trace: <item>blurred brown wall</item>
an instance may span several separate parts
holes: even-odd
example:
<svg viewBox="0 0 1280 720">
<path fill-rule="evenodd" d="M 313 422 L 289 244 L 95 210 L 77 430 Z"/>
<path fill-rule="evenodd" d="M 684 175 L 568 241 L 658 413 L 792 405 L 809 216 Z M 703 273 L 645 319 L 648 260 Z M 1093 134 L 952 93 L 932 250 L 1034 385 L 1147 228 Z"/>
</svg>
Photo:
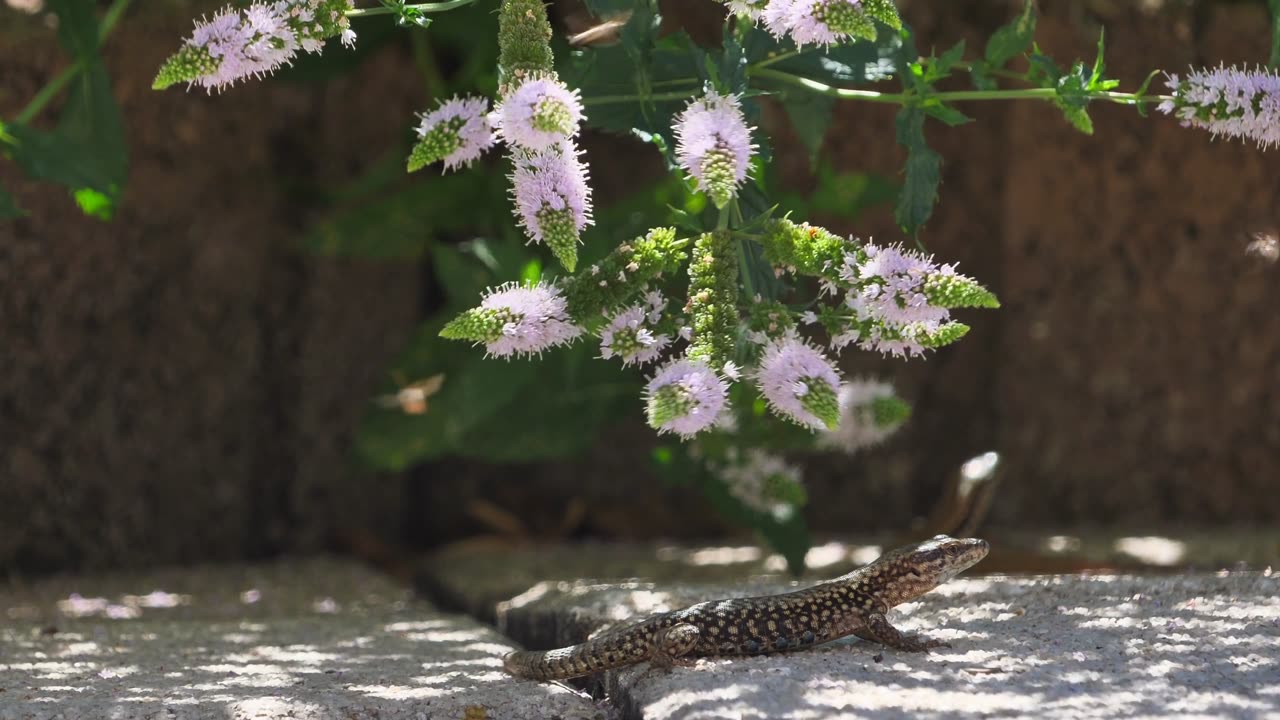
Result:
<svg viewBox="0 0 1280 720">
<path fill-rule="evenodd" d="M 158 65 L 189 28 L 190 10 L 138 13 L 123 22 L 105 54 L 126 121 L 132 171 L 119 217 L 109 224 L 81 217 L 62 189 L 25 182 L 10 163 L 0 164 L 0 181 L 31 214 L 0 228 L 0 568 L 37 570 L 244 557 L 321 546 L 334 523 L 384 525 L 397 519 L 399 482 L 351 482 L 348 453 L 352 429 L 389 361 L 415 325 L 419 310 L 419 270 L 416 266 L 315 258 L 293 248 L 316 211 L 298 188 L 348 181 L 396 141 L 422 96 L 421 83 L 396 55 L 377 56 L 359 72 L 325 85 L 250 82 L 220 96 L 148 87 Z M 0 115 L 11 116 L 65 62 L 47 33 L 0 42 Z"/>
<path fill-rule="evenodd" d="M 32 214 L 0 232 L 0 568 L 50 569 L 235 557 L 318 547 L 336 524 L 394 529 L 401 517 L 400 481 L 354 482 L 345 462 L 352 429 L 384 367 L 419 318 L 419 271 L 412 266 L 314 258 L 290 247 L 316 210 L 288 189 L 298 175 L 330 185 L 352 177 L 395 141 L 423 96 L 411 64 L 398 49 L 380 52 L 358 72 L 325 85 L 250 83 L 220 97 L 148 89 L 155 68 L 189 26 L 189 12 L 161 11 L 128 19 L 109 45 L 108 60 L 129 127 L 132 173 L 124 210 L 111 225 L 78 217 L 61 191 L 21 181 L 10 164 L 0 164 L 0 181 Z M 934 253 L 997 289 L 1005 307 L 961 317 L 975 327 L 969 338 L 924 362 L 887 362 L 851 355 L 847 368 L 892 378 L 917 408 L 913 421 L 895 442 L 853 460 L 826 458 L 809 465 L 813 523 L 820 529 L 847 533 L 900 525 L 929 510 L 942 481 L 967 457 L 992 448 L 1002 453 L 1002 482 L 993 519 L 1015 526 L 1256 522 L 1280 521 L 1280 265 L 1245 251 L 1254 233 L 1277 233 L 1280 154 L 1231 143 L 1117 106 L 1094 106 L 1095 137 L 1077 134 L 1046 104 L 1003 102 L 964 105 L 976 124 L 927 129 L 944 162 L 940 205 L 923 238 Z M 694 498 L 660 489 L 645 470 L 646 430 L 579 460 L 530 470 L 535 482 L 510 483 L 510 471 L 450 462 L 413 485 L 415 509 L 440 537 L 468 531 L 459 510 L 478 497 L 525 513 L 533 526 L 559 523 L 569 497 L 585 502 L 587 529 L 622 534 L 676 534 L 714 529 Z M 1046 1 L 1038 41 L 1057 59 L 1092 58 L 1099 27 L 1107 26 L 1109 73 L 1134 88 L 1152 68 L 1265 60 L 1269 33 L 1263 3 L 1156 4 Z M 892 138 L 892 107 L 841 104 L 825 150 L 839 168 L 896 174 L 903 159 Z M 925 3 L 901 3 L 924 48 L 946 48 L 963 36 L 974 49 L 1015 10 L 1005 2 Z M 0 116 L 11 116 L 63 62 L 47 37 L 24 37 L 0 43 Z M 794 186 L 811 187 L 806 158 L 774 112 L 782 170 Z M 900 236 L 887 209 L 852 222 L 816 217 L 844 231 L 891 241 Z M 607 162 L 592 171 L 607 185 Z"/>
</svg>

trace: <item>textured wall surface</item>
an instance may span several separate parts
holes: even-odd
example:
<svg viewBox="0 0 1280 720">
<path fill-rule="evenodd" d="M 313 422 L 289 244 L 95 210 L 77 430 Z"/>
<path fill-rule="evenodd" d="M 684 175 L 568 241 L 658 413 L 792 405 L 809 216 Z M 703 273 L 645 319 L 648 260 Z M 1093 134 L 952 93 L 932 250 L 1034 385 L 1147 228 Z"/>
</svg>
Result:
<svg viewBox="0 0 1280 720">
<path fill-rule="evenodd" d="M 383 369 L 421 314 L 420 270 L 410 265 L 339 261 L 298 254 L 291 245 L 317 215 L 299 184 L 331 185 L 354 176 L 400 138 L 405 118 L 422 104 L 422 88 L 406 52 L 390 48 L 330 84 L 253 83 L 219 97 L 148 90 L 154 68 L 187 27 L 190 13 L 166 10 L 129 20 L 109 46 L 109 61 L 130 134 L 132 176 L 121 216 L 109 225 L 78 217 L 61 192 L 21 181 L 10 164 L 0 164 L 0 180 L 32 214 L 0 232 L 0 568 L 41 569 L 237 557 L 319 546 L 336 525 L 368 526 L 394 533 L 404 518 L 423 518 L 406 533 L 425 542 L 455 537 L 479 527 L 468 512 L 480 498 L 524 515 L 534 531 L 673 535 L 722 530 L 697 497 L 663 486 L 646 469 L 650 434 L 631 421 L 584 460 L 514 470 L 453 461 L 423 468 L 406 481 L 353 482 L 346 461 L 352 429 Z M 923 237 L 931 251 L 998 290 L 1004 309 L 960 315 L 975 328 L 964 341 L 924 361 L 890 362 L 852 353 L 847 370 L 892 379 L 916 408 L 914 420 L 894 442 L 853 459 L 826 457 L 808 464 L 812 522 L 830 532 L 899 527 L 929 510 L 938 488 L 965 458 L 990 449 L 1002 452 L 1004 474 L 992 513 L 1007 525 L 1257 521 L 1280 520 L 1280 266 L 1245 250 L 1255 233 L 1275 233 L 1280 222 L 1280 157 L 1115 106 L 1094 107 L 1095 137 L 1080 136 L 1047 104 L 968 103 L 975 124 L 926 130 L 944 161 L 941 204 Z M 1266 58 L 1266 14 L 1261 2 L 1178 4 L 1045 1 L 1038 41 L 1060 60 L 1092 57 L 1099 27 L 1107 27 L 1109 72 L 1134 88 L 1151 68 Z M 837 168 L 895 175 L 904 157 L 891 138 L 893 108 L 845 102 L 824 151 Z M 974 49 L 1014 11 L 1012 2 L 901 3 L 924 48 L 947 48 L 963 36 Z M 0 42 L 0 116 L 10 116 L 63 62 L 45 36 Z M 765 118 L 779 135 L 777 162 L 791 186 L 813 188 L 805 156 L 776 109 Z M 852 221 L 814 216 L 836 229 L 883 241 L 901 238 L 886 207 Z M 703 38 L 718 24 L 703 4 L 666 3 Z M 627 162 L 594 162 L 593 175 L 603 190 L 629 180 Z M 596 136 L 587 143 L 590 154 L 630 152 Z"/>
<path fill-rule="evenodd" d="M 413 327 L 418 311 L 418 267 L 311 258 L 292 248 L 313 213 L 295 188 L 349 178 L 367 162 L 360 144 L 393 144 L 422 93 L 413 74 L 398 70 L 399 56 L 376 57 L 359 72 L 328 85 L 253 83 L 219 97 L 148 88 L 155 69 L 190 21 L 175 15 L 130 19 L 113 39 L 107 56 L 124 114 L 131 153 L 131 178 L 121 213 L 112 224 L 81 218 L 62 191 L 23 181 L 9 164 L 0 165 L 0 180 L 31 213 L 0 231 L 0 568 L 45 569 L 245 557 L 283 549 L 317 547 L 334 519 L 398 518 L 395 483 L 353 486 L 346 474 L 349 435 L 386 363 Z M 64 62 L 44 35 L 0 43 L 4 83 L 0 114 L 9 115 Z M 386 112 L 364 113 L 375 101 Z"/>
</svg>

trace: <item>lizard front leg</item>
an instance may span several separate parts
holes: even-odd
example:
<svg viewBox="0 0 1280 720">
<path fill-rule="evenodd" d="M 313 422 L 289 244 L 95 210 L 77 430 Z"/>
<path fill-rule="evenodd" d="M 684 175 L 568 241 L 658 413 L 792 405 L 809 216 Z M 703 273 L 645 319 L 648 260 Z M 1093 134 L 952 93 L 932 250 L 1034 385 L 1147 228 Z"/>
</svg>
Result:
<svg viewBox="0 0 1280 720">
<path fill-rule="evenodd" d="M 913 635 L 909 636 L 903 634 L 891 624 L 883 613 L 875 612 L 864 617 L 865 626 L 853 630 L 853 634 L 862 639 L 879 643 L 895 649 L 913 652 L 924 652 L 934 648 L 944 647 L 951 648 L 950 644 L 944 641 L 927 639 Z"/>
</svg>

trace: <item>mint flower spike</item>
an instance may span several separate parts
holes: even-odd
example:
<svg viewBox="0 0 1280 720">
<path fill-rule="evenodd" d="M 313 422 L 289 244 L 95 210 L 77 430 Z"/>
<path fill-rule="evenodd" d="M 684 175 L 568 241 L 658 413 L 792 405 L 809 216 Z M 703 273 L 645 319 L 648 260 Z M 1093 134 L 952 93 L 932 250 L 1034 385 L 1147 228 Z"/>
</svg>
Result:
<svg viewBox="0 0 1280 720">
<path fill-rule="evenodd" d="M 688 239 L 677 239 L 674 228 L 654 228 L 645 235 L 620 245 L 598 263 L 594 264 L 577 275 L 564 280 L 563 285 L 571 314 L 578 318 L 590 318 L 609 313 L 630 302 L 643 291 L 646 285 L 666 272 L 675 272 L 687 256 Z"/>
<path fill-rule="evenodd" d="M 896 396 L 890 384 L 866 378 L 854 378 L 841 385 L 839 392 L 840 420 L 839 427 L 834 430 L 819 432 L 816 445 L 821 448 L 839 450 L 852 455 L 859 450 L 880 444 L 899 429 L 910 417 L 911 407 Z"/>
<path fill-rule="evenodd" d="M 495 143 L 494 133 L 486 115 L 488 100 L 484 98 L 455 98 L 441 102 L 438 108 L 421 116 L 421 121 L 416 131 L 420 139 L 412 150 L 407 163 L 408 172 L 413 172 L 435 162 L 442 160 L 446 171 L 471 163 Z"/>
<path fill-rule="evenodd" d="M 747 126 L 738 97 L 733 95 L 723 96 L 711 89 L 703 98 L 691 102 L 687 108 L 675 118 L 674 130 L 677 140 L 676 155 L 680 164 L 696 182 L 698 190 L 706 192 L 718 208 L 723 208 L 736 196 L 738 188 L 746 179 L 751 157 L 756 147 L 751 142 L 751 128 Z"/>
<path fill-rule="evenodd" d="M 949 317 L 948 307 L 1000 307 L 996 297 L 972 279 L 956 273 L 954 264 L 937 265 L 929 256 L 897 246 L 882 247 L 868 242 L 859 251 L 848 253 L 838 275 L 840 282 L 851 289 L 848 304 L 861 314 L 898 325 L 915 322 L 942 322 Z"/>
<path fill-rule="evenodd" d="M 536 152 L 540 152 L 569 140 L 578 134 L 584 115 L 578 91 L 569 89 L 553 76 L 530 78 L 507 92 L 495 108 L 490 118 L 498 136 L 510 146 Z"/>
<path fill-rule="evenodd" d="M 860 244 L 837 235 L 823 228 L 806 223 L 798 224 L 786 219 L 779 219 L 766 222 L 764 234 L 760 240 L 764 248 L 766 259 L 773 265 L 789 269 L 793 272 L 813 276 L 835 276 L 849 254 L 860 254 Z"/>
<path fill-rule="evenodd" d="M 601 358 L 608 359 L 615 356 L 621 358 L 624 366 L 635 364 L 642 365 L 657 359 L 673 339 L 668 335 L 656 332 L 666 306 L 666 301 L 660 292 L 654 291 L 646 294 L 643 305 L 633 305 L 614 315 L 601 333 Z"/>
<path fill-rule="evenodd" d="M 891 0 L 771 0 L 761 15 L 767 29 L 779 38 L 789 35 L 799 47 L 809 44 L 829 45 L 843 43 L 850 39 L 876 40 L 878 32 L 874 21 L 879 20 L 895 30 L 902 30 L 901 18 Z"/>
<path fill-rule="evenodd" d="M 739 317 L 737 307 L 739 267 L 732 235 L 727 229 L 701 235 L 695 242 L 688 271 L 690 280 L 688 301 L 685 310 L 691 316 L 692 336 L 689 357 L 708 362 L 711 366 L 719 368 L 734 358 Z"/>
<path fill-rule="evenodd" d="M 299 50 L 312 53 L 320 52 L 326 39 L 340 35 L 343 46 L 352 47 L 356 38 L 345 13 L 353 8 L 352 0 L 277 0 L 273 2 L 256 2 L 241 10 L 228 6 L 207 21 L 197 21 L 194 32 L 181 48 L 163 64 L 153 83 L 153 89 L 163 89 L 181 82 L 218 91 L 241 80 L 270 74 L 293 59 Z"/>
<path fill-rule="evenodd" d="M 802 473 L 799 467 L 786 462 L 782 457 L 768 453 L 758 448 L 749 448 L 740 455 L 735 447 L 731 447 L 726 463 L 708 463 L 708 469 L 724 483 L 729 493 L 746 506 L 756 511 L 773 516 L 781 522 L 795 514 L 796 508 L 806 504 L 808 498 L 802 480 Z"/>
<path fill-rule="evenodd" d="M 769 0 L 721 0 L 722 4 L 727 6 L 731 14 L 746 18 L 754 22 L 759 21 L 767 5 L 769 5 Z"/>
<path fill-rule="evenodd" d="M 900 326 L 885 325 L 872 327 L 866 334 L 866 338 L 860 345 L 863 349 L 876 350 L 883 354 L 901 358 L 923 356 L 926 350 L 936 349 L 955 342 L 967 334 L 970 329 L 967 325 L 957 322 L 918 322 Z"/>
<path fill-rule="evenodd" d="M 920 321 L 904 324 L 890 322 L 861 313 L 852 316 L 842 313 L 839 307 L 822 306 L 817 314 L 817 319 L 830 335 L 830 348 L 837 350 L 855 343 L 859 348 L 901 358 L 922 356 L 925 352 L 957 341 L 969 331 L 969 326 L 958 322 Z"/>
<path fill-rule="evenodd" d="M 1184 127 L 1196 127 L 1207 130 L 1215 137 L 1219 135 L 1254 141 L 1264 150 L 1280 143 L 1280 73 L 1260 68 L 1253 71 L 1221 66 L 1210 70 L 1192 70 L 1184 80 L 1173 74 L 1166 74 L 1166 83 L 1173 92 L 1173 99 L 1163 101 L 1158 107 L 1162 112 L 1175 115 Z"/>
<path fill-rule="evenodd" d="M 840 385 L 839 375 L 831 361 L 821 351 L 791 334 L 766 346 L 756 374 L 760 390 L 774 412 L 800 425 L 813 429 L 833 429 L 838 426 L 840 415 L 838 396 Z"/>
<path fill-rule="evenodd" d="M 578 245 L 581 231 L 592 222 L 592 208 L 586 167 L 580 160 L 576 149 L 567 142 L 545 152 L 527 155 L 518 153 L 514 158 L 515 169 L 511 177 L 516 215 L 527 236 L 534 242 L 545 242 L 563 266 L 571 273 L 576 269 Z"/>
<path fill-rule="evenodd" d="M 646 410 L 649 425 L 661 433 L 672 432 L 688 439 L 714 425 L 727 405 L 728 386 L 704 361 L 681 357 L 672 361 L 658 370 L 646 387 Z"/>
<path fill-rule="evenodd" d="M 537 354 L 556 346 L 569 344 L 582 333 L 582 328 L 576 325 L 568 314 L 566 302 L 559 288 L 545 283 L 529 284 L 508 283 L 488 291 L 479 307 L 466 311 L 445 325 L 439 336 L 451 339 L 469 340 L 486 346 L 486 356 L 506 358 L 516 355 L 525 356 Z"/>
<path fill-rule="evenodd" d="M 499 68 L 501 72 L 500 82 L 504 85 L 538 74 L 551 74 L 554 68 L 554 59 L 550 44 L 552 29 L 548 20 L 543 0 L 503 0 L 499 13 Z"/>
<path fill-rule="evenodd" d="M 747 316 L 748 340 L 760 345 L 765 345 L 772 339 L 781 337 L 794 331 L 796 324 L 791 312 L 784 304 L 776 301 L 764 301 L 757 296 L 747 309 Z"/>
</svg>

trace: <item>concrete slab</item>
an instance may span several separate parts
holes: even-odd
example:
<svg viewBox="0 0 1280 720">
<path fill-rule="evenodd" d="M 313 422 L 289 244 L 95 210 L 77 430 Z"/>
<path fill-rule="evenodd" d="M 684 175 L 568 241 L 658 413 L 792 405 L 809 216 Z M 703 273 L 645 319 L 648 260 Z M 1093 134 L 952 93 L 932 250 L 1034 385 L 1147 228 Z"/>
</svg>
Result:
<svg viewBox="0 0 1280 720">
<path fill-rule="evenodd" d="M 712 546 L 624 543 L 522 544 L 492 541 L 461 543 L 440 550 L 422 561 L 416 583 L 448 609 L 463 611 L 491 623 L 496 622 L 498 605 L 543 583 L 576 585 L 640 580 L 662 583 L 736 583 L 764 578 L 785 581 L 786 561 L 757 545 L 731 544 Z M 994 543 L 992 553 L 978 568 L 987 573 L 1062 573 L 1109 569 L 1115 572 L 1240 569 L 1280 568 L 1280 535 L 1272 529 L 1193 530 L 1181 529 L 1166 531 L 1065 533 L 1003 533 L 986 537 Z M 879 556 L 886 539 L 830 538 L 817 543 L 807 554 L 805 578 L 816 580 L 840 575 Z"/>
<path fill-rule="evenodd" d="M 910 717 L 1098 718 L 1115 717 L 1280 718 L 1280 577 L 1258 571 L 1182 576 L 1063 576 L 1020 578 L 996 577 L 957 580 L 894 613 L 899 627 L 950 641 L 955 646 L 925 655 L 902 653 L 852 639 L 793 654 L 734 660 L 700 660 L 695 667 L 662 672 L 642 666 L 604 675 L 605 690 L 628 720 L 883 718 Z M 554 631 L 566 635 L 579 628 L 672 609 L 710 598 L 784 591 L 794 585 L 755 583 L 735 587 L 630 585 L 626 587 L 547 584 L 515 600 L 503 609 L 504 622 L 515 636 L 546 634 L 547 617 L 570 618 Z"/>
<path fill-rule="evenodd" d="M 93 578 L 56 578 L 25 586 L 0 586 L 0 720 L 264 718 L 437 719 L 563 718 L 608 720 L 610 710 L 567 688 L 512 679 L 502 671 L 500 657 L 512 647 L 501 635 L 469 618 L 442 613 L 376 574 L 350 562 L 308 560 L 253 567 L 201 568 Z"/>
</svg>

